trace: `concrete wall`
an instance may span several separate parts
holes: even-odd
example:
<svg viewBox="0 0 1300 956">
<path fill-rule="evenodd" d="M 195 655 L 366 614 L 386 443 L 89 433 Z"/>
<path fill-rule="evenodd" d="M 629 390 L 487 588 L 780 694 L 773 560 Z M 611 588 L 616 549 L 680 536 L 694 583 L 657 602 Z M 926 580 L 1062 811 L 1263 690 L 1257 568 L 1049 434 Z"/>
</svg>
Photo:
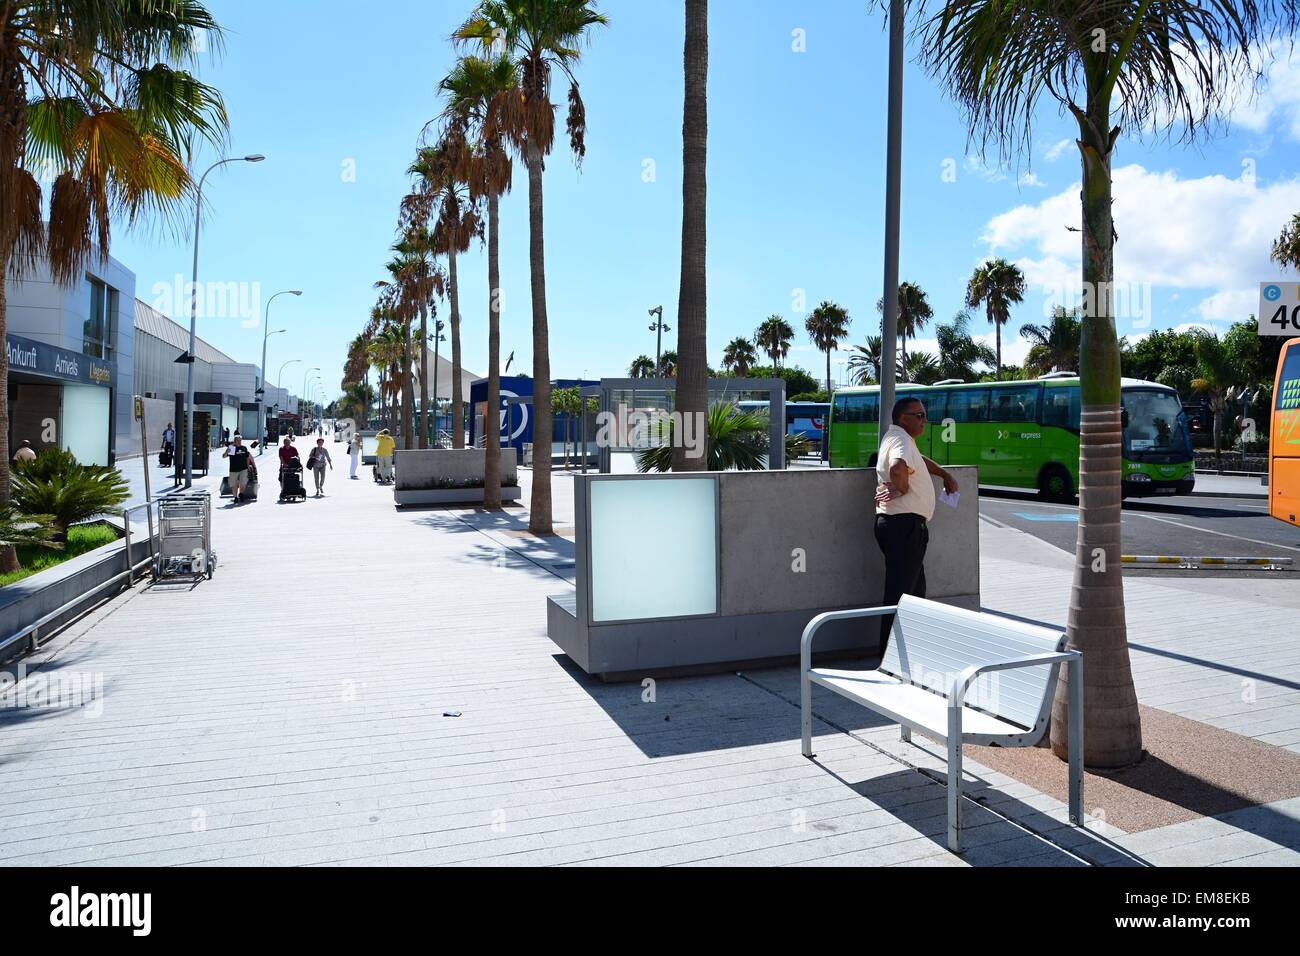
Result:
<svg viewBox="0 0 1300 956">
<path fill-rule="evenodd" d="M 878 602 L 883 579 L 883 558 L 874 537 L 876 475 L 874 469 L 831 469 L 766 473 L 729 472 L 720 475 L 721 543 L 721 611 L 723 615 L 787 610 L 794 607 L 821 608 L 864 606 Z M 940 503 L 930 524 L 931 541 L 927 555 L 926 572 L 932 598 L 979 594 L 978 564 L 967 559 L 978 550 L 978 500 L 975 469 L 950 468 L 965 490 L 955 511 Z M 807 568 L 802 572 L 793 571 L 795 549 L 801 549 Z"/>
<path fill-rule="evenodd" d="M 467 448 L 463 449 L 432 449 L 396 450 L 394 458 L 396 473 L 395 491 L 418 490 L 428 489 L 435 480 L 465 481 L 475 479 L 481 481 L 484 476 L 486 451 L 482 449 Z M 518 480 L 514 448 L 502 448 L 501 453 L 501 480 Z"/>
<path fill-rule="evenodd" d="M 590 560 L 592 529 L 587 497 L 590 482 L 626 480 L 611 476 L 575 477 L 576 590 L 548 600 L 548 635 L 584 670 L 610 679 L 639 678 L 656 673 L 703 672 L 792 661 L 798 655 L 800 634 L 810 619 L 822 611 L 880 605 L 883 591 L 883 561 L 874 538 L 874 469 L 713 473 L 717 484 L 717 528 L 700 529 L 718 542 L 718 613 L 592 624 L 589 609 L 593 602 Z M 979 607 L 978 471 L 972 467 L 951 467 L 963 491 L 957 510 L 937 504 L 926 561 L 927 597 L 965 607 Z M 876 622 L 848 621 L 828 625 L 818 634 L 817 651 L 823 654 L 870 656 L 879 652 L 879 626 Z M 673 481 L 680 477 L 645 475 L 632 481 Z M 654 568 L 638 571 L 653 586 Z"/>
</svg>

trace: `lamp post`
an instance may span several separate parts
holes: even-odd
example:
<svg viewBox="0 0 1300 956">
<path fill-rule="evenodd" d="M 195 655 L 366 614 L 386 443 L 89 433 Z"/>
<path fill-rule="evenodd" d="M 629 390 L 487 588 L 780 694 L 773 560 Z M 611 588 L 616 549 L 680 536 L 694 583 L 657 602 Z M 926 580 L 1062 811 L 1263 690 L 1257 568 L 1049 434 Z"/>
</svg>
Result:
<svg viewBox="0 0 1300 956">
<path fill-rule="evenodd" d="M 293 359 L 283 363 L 277 375 L 277 383 L 283 380 L 283 373 L 285 368 L 289 365 L 301 362 L 303 360 L 297 359 Z M 276 433 L 277 440 L 279 436 L 279 430 L 277 426 Z M 278 402 L 272 407 L 274 408 L 278 408 Z M 288 397 L 286 389 L 286 402 Z M 282 388 L 278 384 L 276 388 Z"/>
<path fill-rule="evenodd" d="M 265 311 L 263 353 L 260 373 L 261 377 L 258 399 L 258 412 L 259 432 L 264 433 L 266 427 L 265 404 L 267 340 L 270 334 L 278 334 L 287 330 L 281 329 L 274 332 L 269 330 L 269 311 L 271 303 L 280 295 L 287 294 L 298 296 L 302 294 L 301 290 L 284 290 L 274 294 L 268 299 Z M 265 443 L 263 441 L 259 446 L 259 455 L 263 452 Z"/>
<path fill-rule="evenodd" d="M 657 316 L 657 320 L 649 326 L 649 330 L 656 332 L 656 345 L 655 376 L 660 378 L 662 333 L 671 330 L 662 320 L 663 309 L 661 305 L 648 310 L 648 315 Z"/>
<path fill-rule="evenodd" d="M 303 408 L 305 404 L 305 399 L 307 387 L 307 378 L 313 373 L 319 371 L 319 368 L 313 368 L 305 371 L 303 384 L 299 399 L 299 412 L 301 420 Z"/>
<path fill-rule="evenodd" d="M 188 350 L 184 358 L 187 365 L 186 404 L 185 488 L 192 487 L 194 407 L 194 390 L 193 373 L 196 333 L 196 321 L 198 290 L 197 279 L 201 212 L 202 188 L 208 174 L 219 166 L 232 162 L 260 162 L 266 158 L 260 154 L 251 154 L 247 156 L 222 159 L 208 168 L 200 178 L 196 196 L 196 208 L 191 293 L 191 312 Z"/>
<path fill-rule="evenodd" d="M 895 348 L 898 331 L 898 282 L 899 264 L 903 62 L 904 58 L 904 0 L 890 0 L 888 20 L 889 38 L 887 111 L 887 146 L 883 288 L 881 367 L 879 399 L 881 424 L 891 415 L 895 394 Z M 886 429 L 879 428 L 879 440 L 884 441 Z"/>
<path fill-rule="evenodd" d="M 314 397 L 314 393 L 313 388 L 318 384 L 319 380 L 313 371 L 309 380 L 305 380 L 304 386 L 303 399 L 304 412 L 302 425 L 305 433 L 306 431 L 306 423 L 305 418 L 313 413 Z"/>
<path fill-rule="evenodd" d="M 433 434 L 432 439 L 436 442 L 438 431 L 438 393 L 439 343 L 446 338 L 441 334 L 445 326 L 441 320 L 435 319 L 435 329 L 431 336 L 435 345 L 434 357 L 433 398 L 434 411 L 433 418 Z M 427 356 L 427 345 L 423 350 L 423 354 Z"/>
</svg>

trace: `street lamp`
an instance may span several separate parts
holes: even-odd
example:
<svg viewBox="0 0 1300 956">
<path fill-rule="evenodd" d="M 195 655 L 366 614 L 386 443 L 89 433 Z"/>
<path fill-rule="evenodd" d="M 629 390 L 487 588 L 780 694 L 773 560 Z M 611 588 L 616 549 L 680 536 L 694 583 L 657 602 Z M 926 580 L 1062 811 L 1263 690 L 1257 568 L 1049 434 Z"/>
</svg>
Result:
<svg viewBox="0 0 1300 956">
<path fill-rule="evenodd" d="M 661 374 L 660 370 L 661 364 L 661 349 L 662 333 L 671 330 L 662 320 L 663 309 L 661 305 L 648 310 L 648 314 L 652 316 L 657 316 L 657 320 L 649 326 L 649 331 L 655 331 L 657 335 L 656 348 L 655 375 L 658 378 Z"/>
<path fill-rule="evenodd" d="M 269 328 L 269 311 L 271 303 L 280 295 L 287 294 L 298 296 L 302 294 L 301 290 L 283 290 L 272 295 L 268 300 L 266 306 L 264 324 L 264 338 L 262 358 L 260 373 L 262 379 L 258 396 L 258 427 L 260 433 L 265 433 L 265 401 L 267 340 L 270 334 L 278 334 L 287 330 L 282 329 L 271 332 Z M 259 446 L 259 456 L 264 449 L 264 443 Z"/>
<path fill-rule="evenodd" d="M 305 404 L 305 398 L 307 387 L 307 378 L 313 373 L 321 370 L 317 367 L 305 371 L 303 384 L 299 400 L 299 413 L 301 419 L 303 405 Z"/>
<path fill-rule="evenodd" d="M 185 488 L 192 487 L 194 404 L 194 393 L 193 370 L 195 350 L 198 289 L 197 280 L 202 190 L 207 174 L 219 166 L 233 162 L 261 162 L 266 158 L 260 154 L 251 154 L 244 157 L 236 157 L 220 160 L 208 168 L 200 178 L 196 196 L 196 209 L 191 294 L 191 315 L 188 350 L 183 359 L 187 365 L 186 412 Z"/>
<path fill-rule="evenodd" d="M 285 368 L 289 365 L 301 362 L 303 360 L 297 359 L 293 359 L 283 363 L 277 375 L 277 383 L 283 381 L 283 373 Z M 278 419 L 277 421 L 276 437 L 279 438 Z M 274 409 L 278 408 L 278 402 L 271 407 Z M 282 388 L 282 387 L 277 384 L 277 388 Z M 285 398 L 287 399 L 287 389 Z"/>
<path fill-rule="evenodd" d="M 441 334 L 446 325 L 441 320 L 435 319 L 435 330 L 429 337 L 433 339 L 435 345 L 434 358 L 433 397 L 433 439 L 436 443 L 438 428 L 438 395 L 439 343 L 446 340 L 445 336 Z M 422 350 L 424 356 L 427 356 L 427 345 Z"/>
<path fill-rule="evenodd" d="M 889 39 L 887 103 L 886 178 L 881 365 L 879 397 L 881 422 L 891 413 L 895 397 L 895 347 L 898 334 L 898 310 L 901 166 L 903 106 L 902 102 L 904 47 L 904 0 L 890 0 L 888 17 Z M 883 428 L 878 435 L 882 443 L 886 433 Z"/>
</svg>

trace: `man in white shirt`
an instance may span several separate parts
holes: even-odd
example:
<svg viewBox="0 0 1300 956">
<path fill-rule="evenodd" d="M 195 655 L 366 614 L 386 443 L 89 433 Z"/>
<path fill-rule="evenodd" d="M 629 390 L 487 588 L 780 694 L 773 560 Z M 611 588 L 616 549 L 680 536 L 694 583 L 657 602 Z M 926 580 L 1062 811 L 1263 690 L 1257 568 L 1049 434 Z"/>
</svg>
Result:
<svg viewBox="0 0 1300 956">
<path fill-rule="evenodd" d="M 903 593 L 925 598 L 926 587 L 923 563 L 928 543 L 928 522 L 933 516 L 936 497 L 930 475 L 941 477 L 946 493 L 951 494 L 958 490 L 958 484 L 949 472 L 920 453 L 915 440 L 924 433 L 927 420 L 924 404 L 915 397 L 904 397 L 896 402 L 892 411 L 892 425 L 885 433 L 878 453 L 875 536 L 885 560 L 884 606 L 895 605 Z M 881 651 L 883 655 L 892 626 L 893 614 L 881 617 Z"/>
</svg>

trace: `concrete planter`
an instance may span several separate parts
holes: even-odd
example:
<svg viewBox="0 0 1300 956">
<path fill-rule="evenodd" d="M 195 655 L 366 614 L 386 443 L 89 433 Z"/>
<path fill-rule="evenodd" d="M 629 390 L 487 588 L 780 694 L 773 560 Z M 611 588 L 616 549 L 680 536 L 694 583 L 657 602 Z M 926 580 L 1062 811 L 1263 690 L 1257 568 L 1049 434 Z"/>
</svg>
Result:
<svg viewBox="0 0 1300 956">
<path fill-rule="evenodd" d="M 394 485 L 394 501 L 397 506 L 480 503 L 484 500 L 485 448 L 451 449 L 397 450 L 394 456 L 396 479 Z M 501 456 L 502 501 L 520 499 L 520 489 L 517 484 L 516 454 L 514 448 L 502 448 Z"/>
<path fill-rule="evenodd" d="M 91 606 L 116 592 L 113 588 L 105 588 L 92 595 L 94 589 L 127 570 L 125 540 L 120 540 L 71 559 L 0 589 L 0 660 L 28 647 L 29 642 L 24 640 L 6 647 L 5 643 L 13 635 L 82 595 L 87 595 L 86 600 L 75 604 L 45 624 L 33 635 L 37 641 L 62 627 Z M 150 553 L 150 543 L 146 535 L 133 536 L 131 544 L 133 563 L 143 561 Z"/>
</svg>

